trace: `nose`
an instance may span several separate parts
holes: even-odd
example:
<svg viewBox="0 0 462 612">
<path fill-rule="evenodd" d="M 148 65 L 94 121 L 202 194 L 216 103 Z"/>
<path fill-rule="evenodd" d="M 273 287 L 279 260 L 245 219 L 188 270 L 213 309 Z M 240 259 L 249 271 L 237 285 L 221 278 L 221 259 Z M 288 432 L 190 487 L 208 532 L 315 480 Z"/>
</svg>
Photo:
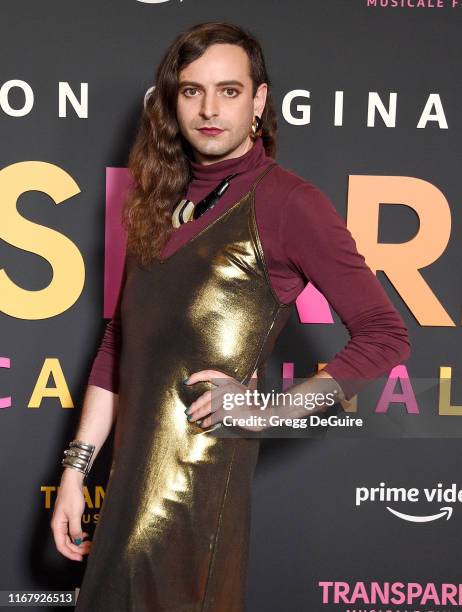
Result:
<svg viewBox="0 0 462 612">
<path fill-rule="evenodd" d="M 201 116 L 208 119 L 214 116 L 218 115 L 218 102 L 216 94 L 212 91 L 213 92 L 206 92 L 204 93 L 201 107 L 200 112 Z"/>
</svg>

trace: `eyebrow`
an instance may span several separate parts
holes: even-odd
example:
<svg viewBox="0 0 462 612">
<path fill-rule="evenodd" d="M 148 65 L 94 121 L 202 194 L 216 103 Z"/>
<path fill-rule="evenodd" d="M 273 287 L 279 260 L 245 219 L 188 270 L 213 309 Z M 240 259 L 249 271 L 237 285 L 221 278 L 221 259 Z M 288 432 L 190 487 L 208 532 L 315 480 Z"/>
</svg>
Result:
<svg viewBox="0 0 462 612">
<path fill-rule="evenodd" d="M 243 83 L 237 80 L 228 80 L 224 81 L 221 81 L 215 84 L 218 86 L 226 86 L 235 85 L 239 86 L 244 87 Z M 201 87 L 203 86 L 199 83 L 192 81 L 182 81 L 179 83 L 179 87 L 182 87 L 186 85 L 191 86 L 197 87 Z"/>
</svg>

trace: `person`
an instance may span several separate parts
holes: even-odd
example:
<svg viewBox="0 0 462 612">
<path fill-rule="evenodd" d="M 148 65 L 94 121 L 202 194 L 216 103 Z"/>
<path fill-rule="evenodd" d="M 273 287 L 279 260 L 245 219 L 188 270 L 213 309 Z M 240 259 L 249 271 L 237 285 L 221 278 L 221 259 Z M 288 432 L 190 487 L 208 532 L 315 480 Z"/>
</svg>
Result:
<svg viewBox="0 0 462 612">
<path fill-rule="evenodd" d="M 224 414 L 218 400 L 226 389 L 236 391 L 251 388 L 260 375 L 298 295 L 310 281 L 323 293 L 350 332 L 350 341 L 316 374 L 295 388 L 308 389 L 313 382 L 321 382 L 340 399 L 350 399 L 365 381 L 377 377 L 410 356 L 410 344 L 405 324 L 360 253 L 341 216 L 319 188 L 276 162 L 277 120 L 261 45 L 252 33 L 234 24 L 206 21 L 181 32 L 167 50 L 157 69 L 156 86 L 145 100 L 139 131 L 128 161 L 134 184 L 124 205 L 123 218 L 127 228 L 127 247 L 123 280 L 114 317 L 108 325 L 91 370 L 73 451 L 67 456 L 51 522 L 56 548 L 66 557 L 80 561 L 89 554 L 76 611 L 242 611 L 244 607 L 250 521 L 251 485 L 259 447 L 259 438 L 251 435 L 217 435 Z M 92 542 L 85 540 L 80 521 L 84 509 L 83 480 L 115 423 L 114 450 L 106 494 Z"/>
</svg>

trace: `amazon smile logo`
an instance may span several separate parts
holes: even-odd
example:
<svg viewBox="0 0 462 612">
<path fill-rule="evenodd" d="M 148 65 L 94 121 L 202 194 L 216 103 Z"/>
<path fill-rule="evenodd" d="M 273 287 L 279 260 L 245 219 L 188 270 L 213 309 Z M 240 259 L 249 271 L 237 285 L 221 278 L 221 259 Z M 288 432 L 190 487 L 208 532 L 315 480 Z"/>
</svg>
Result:
<svg viewBox="0 0 462 612">
<path fill-rule="evenodd" d="M 368 487 L 362 486 L 356 487 L 355 502 L 356 507 L 371 503 L 384 505 L 387 511 L 399 519 L 414 523 L 426 523 L 441 520 L 448 520 L 453 516 L 454 505 L 462 502 L 462 489 L 455 483 L 445 487 L 442 483 L 438 483 L 436 487 L 419 489 L 420 488 L 392 487 L 381 481 L 378 487 Z M 432 504 L 433 508 L 429 511 L 412 511 L 409 504 L 415 504 L 420 502 Z M 406 503 L 406 511 L 399 507 Z"/>
</svg>

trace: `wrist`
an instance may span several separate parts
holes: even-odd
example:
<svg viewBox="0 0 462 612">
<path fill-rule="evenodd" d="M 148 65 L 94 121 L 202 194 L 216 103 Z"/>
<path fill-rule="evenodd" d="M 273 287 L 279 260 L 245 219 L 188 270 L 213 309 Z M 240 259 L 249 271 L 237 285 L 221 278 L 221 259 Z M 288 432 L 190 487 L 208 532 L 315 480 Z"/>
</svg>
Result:
<svg viewBox="0 0 462 612">
<path fill-rule="evenodd" d="M 85 476 L 82 472 L 74 468 L 66 466 L 63 471 L 61 479 L 61 483 L 62 482 L 66 481 L 75 482 L 79 484 L 83 484 Z"/>
</svg>

